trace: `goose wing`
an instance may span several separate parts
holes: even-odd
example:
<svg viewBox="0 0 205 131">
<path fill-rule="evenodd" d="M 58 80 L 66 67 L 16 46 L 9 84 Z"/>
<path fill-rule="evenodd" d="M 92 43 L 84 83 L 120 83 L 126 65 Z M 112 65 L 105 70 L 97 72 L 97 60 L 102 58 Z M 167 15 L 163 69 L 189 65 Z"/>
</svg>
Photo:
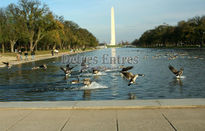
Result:
<svg viewBox="0 0 205 131">
<path fill-rule="evenodd" d="M 71 70 L 77 66 L 77 65 L 74 66 L 69 68 L 69 70 Z"/>
<path fill-rule="evenodd" d="M 122 72 L 127 71 L 133 68 L 133 66 L 127 66 L 129 67 L 122 68 Z"/>
<path fill-rule="evenodd" d="M 65 72 L 63 73 L 66 73 L 66 68 L 60 67 L 61 70 Z"/>
<path fill-rule="evenodd" d="M 66 68 L 70 68 L 70 64 L 68 64 L 67 63 Z"/>
<path fill-rule="evenodd" d="M 70 68 L 70 64 L 67 64 L 66 67 L 67 70 L 71 70 L 77 66 L 78 65 L 71 67 Z"/>
<path fill-rule="evenodd" d="M 7 62 L 1 62 L 4 64 L 8 66 L 10 64 Z"/>
<path fill-rule="evenodd" d="M 131 84 L 132 79 L 131 78 L 128 84 L 129 87 L 132 83 Z"/>
<path fill-rule="evenodd" d="M 125 78 L 131 80 L 129 79 L 133 79 L 132 78 L 134 75 L 130 72 L 122 72 L 122 73 Z"/>
<path fill-rule="evenodd" d="M 175 74 L 179 73 L 178 72 L 173 66 L 169 65 L 169 69 Z"/>
<path fill-rule="evenodd" d="M 178 74 L 180 77 L 183 73 L 183 69 L 182 67 L 178 73 Z"/>
</svg>

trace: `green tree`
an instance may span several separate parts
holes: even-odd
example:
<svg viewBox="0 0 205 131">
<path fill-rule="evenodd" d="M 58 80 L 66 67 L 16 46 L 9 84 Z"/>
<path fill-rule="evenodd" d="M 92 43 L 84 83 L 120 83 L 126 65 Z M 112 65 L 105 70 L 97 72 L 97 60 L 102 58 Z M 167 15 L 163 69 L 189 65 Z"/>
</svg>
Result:
<svg viewBox="0 0 205 131">
<path fill-rule="evenodd" d="M 2 53 L 6 52 L 5 51 L 5 43 L 7 39 L 6 38 L 6 34 L 5 36 L 6 30 L 5 32 L 6 28 L 6 14 L 4 9 L 2 8 L 0 8 L 0 42 L 2 49 Z"/>
<path fill-rule="evenodd" d="M 19 0 L 18 4 L 10 4 L 5 10 L 1 9 L 0 12 L 0 44 L 4 51 L 4 44 L 6 49 L 10 49 L 13 53 L 15 46 L 21 47 L 22 46 L 31 50 L 35 49 L 45 49 L 58 48 L 63 49 L 78 48 L 84 49 L 88 47 L 94 47 L 98 45 L 98 41 L 94 35 L 87 30 L 80 27 L 75 22 L 63 19 L 63 17 L 59 17 L 53 14 L 46 5 L 41 4 L 39 0 Z"/>
<path fill-rule="evenodd" d="M 46 5 L 41 5 L 40 1 L 34 1 L 24 0 L 20 0 L 19 4 L 19 8 L 21 13 L 20 15 L 23 17 L 25 25 L 25 32 L 27 32 L 27 35 L 29 39 L 30 49 L 31 50 L 33 50 L 38 43 L 46 34 L 48 32 L 56 28 L 55 21 L 54 17 Z"/>
<path fill-rule="evenodd" d="M 198 16 L 186 21 L 182 21 L 178 22 L 177 26 L 171 26 L 166 24 L 160 25 L 154 29 L 146 31 L 145 31 L 139 39 L 139 41 L 133 41 L 133 44 L 141 46 L 145 46 L 150 47 L 162 45 L 163 46 L 196 46 L 200 45 L 202 47 L 204 43 L 205 27 L 205 16 L 200 17 Z"/>
<path fill-rule="evenodd" d="M 11 4 L 7 7 L 6 12 L 6 17 L 7 15 L 6 22 L 6 32 L 10 45 L 10 51 L 13 52 L 14 52 L 14 47 L 17 41 L 20 37 L 20 34 L 23 29 L 21 17 L 19 17 L 19 11 L 16 5 L 12 4 Z"/>
</svg>

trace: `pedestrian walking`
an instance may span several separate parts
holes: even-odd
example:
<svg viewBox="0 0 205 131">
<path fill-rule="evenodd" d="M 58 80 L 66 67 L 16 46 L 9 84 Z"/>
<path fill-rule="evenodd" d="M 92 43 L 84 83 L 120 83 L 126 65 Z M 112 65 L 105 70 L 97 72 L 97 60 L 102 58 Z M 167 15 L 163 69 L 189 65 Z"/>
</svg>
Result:
<svg viewBox="0 0 205 131">
<path fill-rule="evenodd" d="M 30 59 L 34 60 L 35 58 L 35 51 L 33 49 L 31 52 L 31 56 L 32 58 Z"/>
<path fill-rule="evenodd" d="M 22 52 L 23 51 L 19 50 L 19 54 L 20 60 L 24 59 L 22 57 Z"/>
<path fill-rule="evenodd" d="M 28 60 L 28 52 L 26 50 L 24 54 L 25 56 L 25 60 Z"/>
</svg>

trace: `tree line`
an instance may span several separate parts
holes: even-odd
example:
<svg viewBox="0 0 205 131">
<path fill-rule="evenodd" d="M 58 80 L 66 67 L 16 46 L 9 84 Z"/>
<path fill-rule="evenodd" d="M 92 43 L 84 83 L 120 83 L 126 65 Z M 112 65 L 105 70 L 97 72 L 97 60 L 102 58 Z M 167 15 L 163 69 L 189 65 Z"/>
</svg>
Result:
<svg viewBox="0 0 205 131">
<path fill-rule="evenodd" d="M 2 52 L 9 50 L 10 52 L 14 52 L 14 49 L 17 49 L 23 47 L 28 50 L 32 51 L 33 50 L 47 50 L 56 48 L 61 49 L 85 49 L 89 47 L 94 47 L 98 45 L 98 41 L 95 36 L 86 29 L 81 28 L 77 24 L 73 22 L 68 20 L 64 20 L 63 16 L 57 16 L 51 11 L 47 5 L 43 4 L 37 0 L 19 0 L 17 4 L 10 4 L 5 8 L 0 8 L 0 45 Z"/>
<path fill-rule="evenodd" d="M 202 17 L 197 16 L 185 21 L 180 21 L 176 26 L 172 26 L 167 24 L 160 25 L 158 26 L 154 29 L 148 30 L 143 33 L 139 39 L 135 39 L 132 43 L 134 45 L 144 47 L 180 47 L 178 46 L 187 47 L 185 46 L 194 47 L 202 47 L 204 46 L 205 36 L 205 16 L 200 16 Z"/>
</svg>

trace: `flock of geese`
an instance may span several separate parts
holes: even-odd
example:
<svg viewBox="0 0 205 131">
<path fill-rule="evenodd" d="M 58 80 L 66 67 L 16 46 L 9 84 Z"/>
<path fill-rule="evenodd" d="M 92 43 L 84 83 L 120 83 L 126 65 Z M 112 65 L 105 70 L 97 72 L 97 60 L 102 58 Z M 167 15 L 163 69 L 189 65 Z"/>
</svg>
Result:
<svg viewBox="0 0 205 131">
<path fill-rule="evenodd" d="M 134 66 L 130 66 L 124 67 L 125 66 L 121 66 L 117 68 L 117 70 L 122 76 L 123 77 L 128 80 L 128 86 L 129 86 L 134 83 L 135 83 L 136 79 L 140 76 L 146 76 L 143 74 L 134 74 L 128 71 L 134 68 L 132 67 Z M 113 69 L 108 68 L 101 68 L 97 67 L 93 68 L 94 67 L 90 68 L 86 63 L 86 59 L 82 61 L 81 66 L 81 70 L 79 72 L 80 74 L 86 72 L 90 72 L 94 75 L 97 75 L 101 73 L 99 72 L 106 71 L 104 72 L 109 71 Z M 66 78 L 72 74 L 73 70 L 77 65 L 71 67 L 70 64 L 68 64 L 64 67 L 61 66 L 60 68 L 64 73 L 66 77 Z M 182 76 L 184 68 L 180 68 L 180 70 L 175 69 L 172 65 L 169 65 L 168 67 L 170 70 L 176 77 L 178 79 Z M 92 82 L 90 78 L 86 78 L 81 82 L 86 86 L 92 85 L 91 84 Z M 47 69 L 47 65 L 45 64 L 42 65 L 33 67 L 32 70 L 43 69 Z M 81 83 L 80 79 L 79 78 L 79 74 L 77 77 L 77 80 L 73 80 L 72 79 L 71 84 L 76 84 Z M 8 62 L 3 62 L 7 67 L 9 69 L 13 66 Z"/>
<path fill-rule="evenodd" d="M 193 59 L 198 59 L 203 60 L 204 58 L 200 56 L 190 56 L 190 55 L 186 53 L 182 53 L 178 52 L 179 53 L 175 52 L 174 53 L 172 52 L 166 52 L 168 53 L 163 54 L 165 53 L 156 53 L 155 55 L 151 56 L 152 59 L 156 59 L 167 58 L 167 60 L 174 60 L 178 58 L 184 59 L 182 58 Z M 142 58 L 145 59 L 149 58 L 149 55 L 146 55 Z"/>
<path fill-rule="evenodd" d="M 122 69 L 119 72 L 121 73 L 123 77 L 127 79 L 129 81 L 128 86 L 129 86 L 134 83 L 135 83 L 136 79 L 140 76 L 144 76 L 144 74 L 132 74 L 131 72 L 127 72 L 133 68 L 133 66 L 128 66 L 126 67 L 122 66 L 121 66 L 117 69 Z M 97 67 L 99 68 L 95 67 L 97 68 L 91 68 L 91 73 L 94 75 L 100 75 L 101 73 L 101 71 L 110 71 L 110 68 L 105 68 Z M 70 76 L 72 72 L 72 69 L 76 67 L 77 66 L 70 67 L 70 66 L 68 63 L 65 68 L 61 67 L 59 68 L 63 71 L 66 76 Z M 78 72 L 82 73 L 88 71 L 85 69 L 89 67 L 85 64 L 85 62 L 84 60 L 81 64 L 81 70 Z M 89 86 L 92 82 L 90 78 L 86 78 L 82 80 L 84 85 Z M 80 80 L 78 75 L 77 80 L 73 80 L 72 79 L 71 84 L 75 84 L 80 83 Z"/>
</svg>

